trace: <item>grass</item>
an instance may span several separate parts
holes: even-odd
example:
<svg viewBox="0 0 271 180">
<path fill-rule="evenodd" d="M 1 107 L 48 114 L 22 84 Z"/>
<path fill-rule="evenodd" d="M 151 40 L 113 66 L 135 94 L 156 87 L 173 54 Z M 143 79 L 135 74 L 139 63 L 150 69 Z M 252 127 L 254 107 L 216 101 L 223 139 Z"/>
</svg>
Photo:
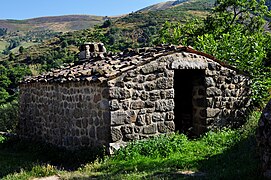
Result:
<svg viewBox="0 0 271 180">
<path fill-rule="evenodd" d="M 30 42 L 21 42 L 21 44 L 17 47 L 12 49 L 11 52 L 16 53 L 20 52 L 19 51 L 19 49 L 22 45 L 24 48 L 27 48 L 31 46 L 39 44 L 40 43 Z"/>
<path fill-rule="evenodd" d="M 216 132 L 209 132 L 197 139 L 191 140 L 184 135 L 180 134 L 175 134 L 157 137 L 149 140 L 130 143 L 127 147 L 116 152 L 114 156 L 100 156 L 94 160 L 82 161 L 78 159 L 77 163 L 68 165 L 63 160 L 74 157 L 74 154 L 65 154 L 68 156 L 63 156 L 63 151 L 61 156 L 66 158 L 59 158 L 60 155 L 49 155 L 52 154 L 59 154 L 58 150 L 45 153 L 41 146 L 32 146 L 27 148 L 18 141 L 12 142 L 11 140 L 0 138 L 1 145 L 0 146 L 0 178 L 7 179 L 26 179 L 58 174 L 62 179 L 164 179 L 260 179 L 259 159 L 256 149 L 255 135 L 255 130 L 260 113 L 253 112 L 247 124 L 236 130 L 226 129 Z"/>
<path fill-rule="evenodd" d="M 0 40 L 0 53 L 2 53 L 4 49 L 5 51 L 6 47 L 10 44 L 6 41 L 2 40 Z"/>
</svg>

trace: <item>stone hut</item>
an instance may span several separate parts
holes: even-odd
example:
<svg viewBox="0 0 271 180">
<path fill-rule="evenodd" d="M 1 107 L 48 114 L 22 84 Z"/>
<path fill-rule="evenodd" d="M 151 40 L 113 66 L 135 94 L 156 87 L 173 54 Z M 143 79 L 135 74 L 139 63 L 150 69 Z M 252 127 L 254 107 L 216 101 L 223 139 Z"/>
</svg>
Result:
<svg viewBox="0 0 271 180">
<path fill-rule="evenodd" d="M 34 77 L 27 77 L 20 85 L 20 118 L 18 131 L 20 136 L 41 141 L 69 149 L 75 149 L 83 147 L 104 145 L 109 148 L 117 148 L 129 141 L 143 139 L 166 133 L 177 131 L 186 133 L 190 135 L 198 135 L 208 130 L 225 126 L 236 126 L 243 121 L 250 103 L 249 77 L 240 72 L 236 69 L 223 63 L 211 56 L 188 47 L 163 45 L 150 48 L 142 48 L 134 50 L 129 49 L 124 52 L 116 54 L 106 53 L 102 44 L 85 43 L 81 48 L 80 59 L 78 63 Z"/>
</svg>

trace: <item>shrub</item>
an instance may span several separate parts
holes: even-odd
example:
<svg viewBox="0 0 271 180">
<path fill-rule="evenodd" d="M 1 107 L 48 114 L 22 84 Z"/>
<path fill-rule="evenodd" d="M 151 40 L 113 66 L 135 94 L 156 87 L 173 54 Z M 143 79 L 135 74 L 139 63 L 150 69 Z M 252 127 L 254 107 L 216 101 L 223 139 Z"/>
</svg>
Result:
<svg viewBox="0 0 271 180">
<path fill-rule="evenodd" d="M 5 131 L 3 132 L 11 131 L 15 131 L 18 121 L 18 103 L 17 101 L 13 101 L 10 103 L 8 103 L 0 105 L 0 115 L 1 113 L 0 120 L 0 131 Z"/>
</svg>

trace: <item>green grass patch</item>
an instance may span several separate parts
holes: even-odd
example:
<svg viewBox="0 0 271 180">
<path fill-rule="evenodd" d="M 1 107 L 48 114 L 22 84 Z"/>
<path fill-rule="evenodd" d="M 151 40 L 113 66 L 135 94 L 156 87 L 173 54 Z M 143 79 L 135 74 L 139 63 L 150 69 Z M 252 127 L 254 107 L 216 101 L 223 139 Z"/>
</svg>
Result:
<svg viewBox="0 0 271 180">
<path fill-rule="evenodd" d="M 5 51 L 6 47 L 10 44 L 6 41 L 2 40 L 0 40 L 0 53 L 2 53 L 4 49 Z"/>
<path fill-rule="evenodd" d="M 18 142 L 12 142 L 7 139 L 0 138 L 0 167 L 1 177 L 5 179 L 27 179 L 35 177 L 40 177 L 58 174 L 63 179 L 166 179 L 259 179 L 260 170 L 259 168 L 260 164 L 256 149 L 255 132 L 260 113 L 256 112 L 251 115 L 247 124 L 237 130 L 225 129 L 215 132 L 209 132 L 197 139 L 188 139 L 184 134 L 174 134 L 161 136 L 151 139 L 142 141 L 132 142 L 125 147 L 119 150 L 112 156 L 101 156 L 92 160 L 82 161 L 78 159 L 77 165 L 69 164 L 71 168 L 67 168 L 67 163 L 65 159 L 74 157 L 76 154 L 69 153 L 60 156 L 61 152 L 48 149 L 41 146 L 32 146 L 31 148 Z M 56 164 L 56 159 L 60 160 Z M 92 153 L 87 151 L 88 155 Z"/>
<path fill-rule="evenodd" d="M 11 52 L 16 53 L 20 52 L 19 51 L 19 49 L 22 45 L 24 48 L 27 48 L 31 46 L 37 45 L 40 43 L 30 42 L 21 42 L 20 45 L 15 48 L 12 49 Z"/>
</svg>

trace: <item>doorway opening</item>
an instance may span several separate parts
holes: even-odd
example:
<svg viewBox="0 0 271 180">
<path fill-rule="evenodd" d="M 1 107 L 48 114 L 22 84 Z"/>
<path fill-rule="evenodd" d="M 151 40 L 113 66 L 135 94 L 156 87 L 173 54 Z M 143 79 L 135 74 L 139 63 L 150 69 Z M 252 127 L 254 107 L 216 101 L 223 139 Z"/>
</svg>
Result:
<svg viewBox="0 0 271 180">
<path fill-rule="evenodd" d="M 175 130 L 181 133 L 183 133 L 191 137 L 197 135 L 198 135 L 197 129 L 195 127 L 197 123 L 197 118 L 195 113 L 197 112 L 197 108 L 194 103 L 195 97 L 198 93 L 198 90 L 203 88 L 205 83 L 204 84 L 204 79 L 205 75 L 204 70 L 198 70 L 191 69 L 187 70 L 174 70 L 174 87 L 175 95 L 174 99 L 175 103 L 174 113 L 175 117 L 174 121 L 175 125 Z"/>
</svg>

